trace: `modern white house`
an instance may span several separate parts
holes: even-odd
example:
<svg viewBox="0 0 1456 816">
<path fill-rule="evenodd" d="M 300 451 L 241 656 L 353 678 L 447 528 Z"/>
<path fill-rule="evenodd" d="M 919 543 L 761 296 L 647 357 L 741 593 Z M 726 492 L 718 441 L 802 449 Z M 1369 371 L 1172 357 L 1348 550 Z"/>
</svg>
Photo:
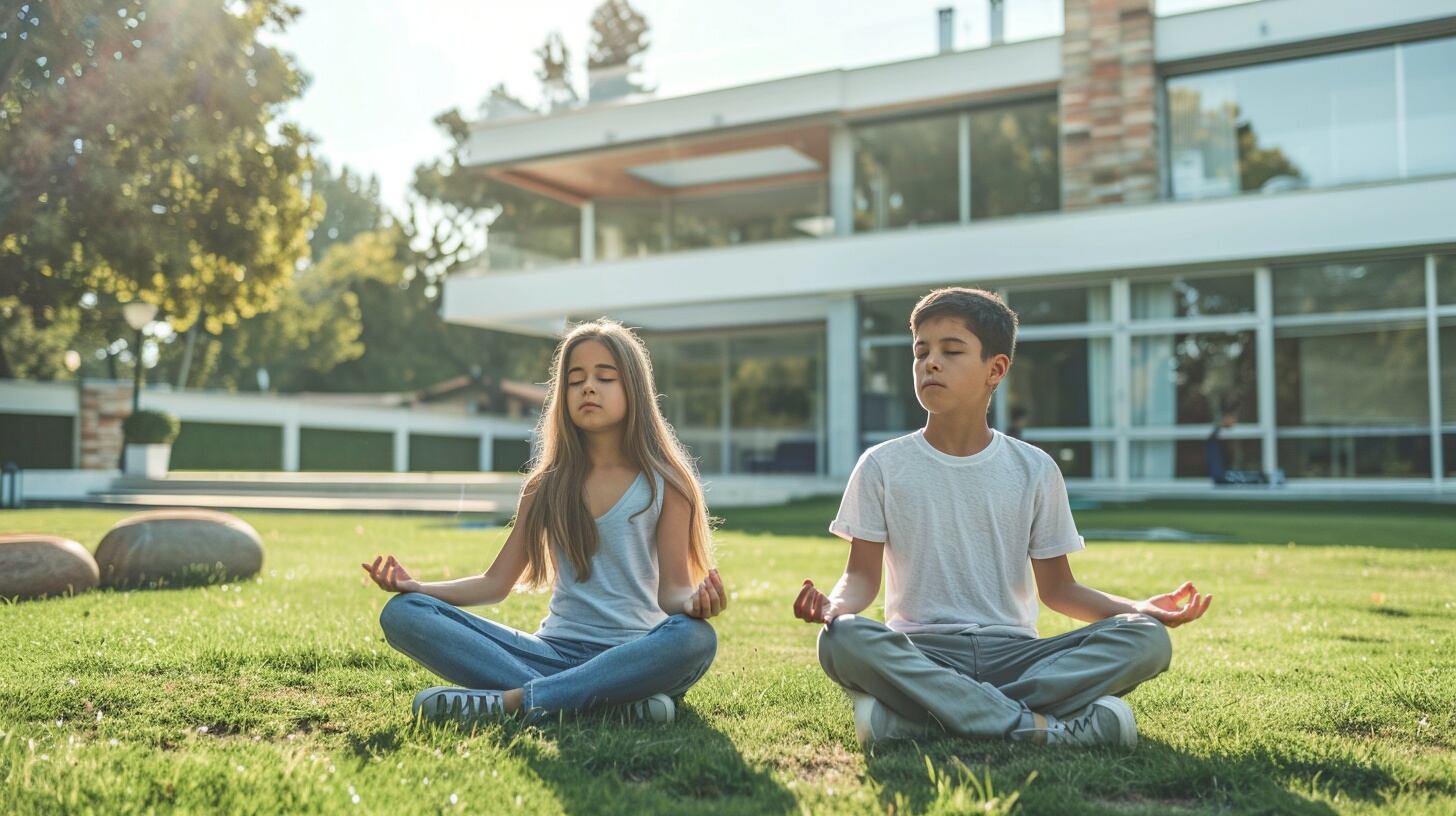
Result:
<svg viewBox="0 0 1456 816">
<path fill-rule="evenodd" d="M 1287 493 L 1456 494 L 1456 0 L 1268 0 L 1158 17 L 1150 0 L 1065 0 L 1062 35 L 670 98 L 599 104 L 543 115 L 474 124 L 468 162 L 541 200 L 533 219 L 491 232 L 483 266 L 445 284 L 447 320 L 521 333 L 558 334 L 569 321 L 608 315 L 640 328 L 652 350 L 665 412 L 709 476 L 770 473 L 843 480 L 865 447 L 923 424 L 913 390 L 907 316 L 916 298 L 935 286 L 973 285 L 1002 291 L 1021 318 L 1014 369 L 992 406 L 995 426 L 1025 413 L 1024 437 L 1057 457 L 1073 489 L 1155 494 L 1211 493 L 1205 439 L 1224 412 L 1238 416 L 1226 435 L 1236 468 L 1285 474 Z"/>
</svg>

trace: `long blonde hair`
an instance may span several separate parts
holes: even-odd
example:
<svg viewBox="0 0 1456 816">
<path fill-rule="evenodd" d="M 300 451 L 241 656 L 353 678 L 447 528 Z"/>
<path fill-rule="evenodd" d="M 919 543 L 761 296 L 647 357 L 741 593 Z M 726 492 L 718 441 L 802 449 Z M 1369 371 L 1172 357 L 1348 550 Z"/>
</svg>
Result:
<svg viewBox="0 0 1456 816">
<path fill-rule="evenodd" d="M 704 496 L 691 459 L 659 411 L 650 357 L 640 337 L 616 321 L 603 318 L 577 325 L 562 339 L 553 357 L 551 380 L 536 432 L 541 447 L 523 486 L 523 496 L 532 498 L 529 508 L 514 520 L 524 533 L 527 565 L 522 583 L 535 588 L 549 583 L 555 573 L 555 558 L 565 556 L 581 581 L 591 575 L 591 561 L 599 545 L 597 528 L 586 501 L 584 487 L 590 465 L 583 431 L 572 422 L 564 389 L 570 353 L 581 343 L 594 340 L 603 344 L 615 360 L 628 404 L 622 440 L 624 456 L 648 476 L 653 506 L 658 499 L 656 475 L 690 503 L 689 562 L 693 583 L 703 579 L 710 566 L 711 531 Z"/>
</svg>

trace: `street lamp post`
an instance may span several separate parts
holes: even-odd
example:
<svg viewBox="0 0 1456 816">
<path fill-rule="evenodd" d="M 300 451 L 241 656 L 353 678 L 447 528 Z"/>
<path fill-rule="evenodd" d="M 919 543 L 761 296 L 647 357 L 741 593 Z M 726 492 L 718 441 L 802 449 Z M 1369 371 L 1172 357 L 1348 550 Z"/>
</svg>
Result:
<svg viewBox="0 0 1456 816">
<path fill-rule="evenodd" d="M 143 362 L 142 357 L 143 329 L 155 316 L 158 310 L 156 305 L 137 300 L 122 305 L 123 316 L 126 322 L 135 332 L 135 345 L 133 350 L 134 364 L 134 383 L 132 405 L 132 414 L 136 414 L 139 409 L 139 398 L 142 385 Z M 124 471 L 126 467 L 126 440 L 123 438 L 120 462 Z"/>
<path fill-rule="evenodd" d="M 155 316 L 158 310 L 156 305 L 137 300 L 126 303 L 122 308 L 124 319 L 135 332 L 134 361 L 134 383 L 132 413 L 139 411 L 139 397 L 142 386 L 142 374 L 143 366 L 142 355 L 143 329 Z"/>
</svg>

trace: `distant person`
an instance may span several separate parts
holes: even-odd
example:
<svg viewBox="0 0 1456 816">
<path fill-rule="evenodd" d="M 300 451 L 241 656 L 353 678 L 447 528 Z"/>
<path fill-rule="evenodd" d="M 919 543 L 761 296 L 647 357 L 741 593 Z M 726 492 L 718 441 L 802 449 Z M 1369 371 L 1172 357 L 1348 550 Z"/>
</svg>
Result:
<svg viewBox="0 0 1456 816">
<path fill-rule="evenodd" d="M 485 574 L 448 581 L 420 583 L 390 554 L 362 566 L 382 589 L 400 593 L 385 605 L 379 618 L 388 644 L 459 687 L 429 687 L 415 696 L 411 709 L 418 718 L 467 724 L 511 715 L 535 723 L 558 713 L 621 704 L 635 718 L 671 722 L 679 698 L 705 674 L 716 655 L 716 633 L 706 620 L 722 612 L 728 598 L 716 569 L 710 569 L 710 533 L 703 492 L 689 458 L 658 410 L 648 354 L 640 338 L 614 321 L 600 320 L 578 325 L 560 342 L 553 363 L 554 372 L 540 422 L 541 453 L 524 484 L 516 518 L 503 548 Z M 553 586 L 548 614 L 534 635 L 465 612 L 459 607 L 500 604 L 518 584 Z"/>
<path fill-rule="evenodd" d="M 1224 431 L 1233 427 L 1237 422 L 1237 408 L 1229 407 L 1222 411 L 1219 422 L 1215 425 L 1206 442 L 1206 458 L 1212 482 L 1217 485 L 1231 484 L 1230 473 L 1233 462 L 1230 442 L 1222 436 Z"/>
<path fill-rule="evenodd" d="M 1028 412 L 1026 408 L 1022 405 L 1012 406 L 1010 413 L 1010 422 L 1006 432 L 1007 436 L 1013 439 L 1020 440 L 1024 440 L 1024 433 L 1027 422 Z"/>
<path fill-rule="evenodd" d="M 1129 600 L 1077 582 L 1066 556 L 1083 549 L 1058 465 L 1046 452 L 987 427 L 989 399 L 1012 365 L 1018 316 L 994 292 L 950 287 L 922 297 L 911 315 L 915 393 L 929 416 L 923 429 L 866 450 L 854 470 L 830 530 L 851 543 L 847 567 L 827 597 L 806 579 L 794 604 L 795 616 L 821 625 L 817 648 L 822 668 L 852 697 L 855 728 L 861 742 L 941 734 L 1062 745 L 1135 746 L 1138 734 L 1132 710 L 1120 697 L 1169 668 L 1172 650 L 1168 629 L 1200 618 L 1212 602 L 1189 582 L 1145 600 Z M 1055 637 L 1037 637 L 1038 597 L 1050 609 L 1092 624 Z M 885 623 L 860 614 L 874 602 L 886 571 Z"/>
</svg>

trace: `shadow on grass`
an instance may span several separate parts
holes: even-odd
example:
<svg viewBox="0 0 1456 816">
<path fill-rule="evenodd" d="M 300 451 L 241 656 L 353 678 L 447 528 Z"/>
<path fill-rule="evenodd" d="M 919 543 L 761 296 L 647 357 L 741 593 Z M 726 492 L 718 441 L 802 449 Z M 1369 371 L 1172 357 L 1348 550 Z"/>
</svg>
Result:
<svg viewBox="0 0 1456 816">
<path fill-rule="evenodd" d="M 1386 801 L 1383 793 L 1398 785 L 1389 770 L 1353 758 L 1326 756 L 1316 758 L 1258 748 L 1246 754 L 1195 756 L 1161 741 L 1144 738 L 1135 753 L 1051 748 L 945 738 L 917 743 L 901 742 L 878 745 L 866 757 L 870 777 L 878 787 L 881 806 L 914 812 L 933 811 L 946 796 L 943 783 L 938 789 L 934 773 L 927 773 L 927 758 L 943 779 L 957 780 L 953 768 L 990 778 L 999 797 L 1019 790 L 1021 803 L 1028 813 L 1075 813 L 1260 812 L 1323 815 L 1337 812 L 1314 796 L 1380 805 Z"/>
<path fill-rule="evenodd" d="M 528 765 L 552 790 L 568 813 L 600 812 L 681 813 L 710 809 L 716 813 L 772 814 L 797 812 L 794 797 L 763 768 L 750 767 L 730 740 L 687 707 L 680 707 L 676 721 L 669 726 L 623 723 L 621 715 L 593 713 L 564 719 L 540 728 L 545 740 L 517 743 L 516 748 L 526 759 Z"/>
<path fill-rule="evenodd" d="M 628 722 L 620 712 L 588 712 L 532 726 L 511 723 L 486 728 L 474 734 L 521 761 L 545 785 L 567 813 L 691 813 L 789 814 L 798 812 L 794 797 L 763 768 L 750 767 L 729 739 L 680 702 L 675 722 L 669 725 Z M 419 740 L 419 728 L 442 731 L 458 742 L 460 733 L 452 727 L 409 724 L 348 737 L 351 751 L 362 762 L 398 751 Z"/>
</svg>

